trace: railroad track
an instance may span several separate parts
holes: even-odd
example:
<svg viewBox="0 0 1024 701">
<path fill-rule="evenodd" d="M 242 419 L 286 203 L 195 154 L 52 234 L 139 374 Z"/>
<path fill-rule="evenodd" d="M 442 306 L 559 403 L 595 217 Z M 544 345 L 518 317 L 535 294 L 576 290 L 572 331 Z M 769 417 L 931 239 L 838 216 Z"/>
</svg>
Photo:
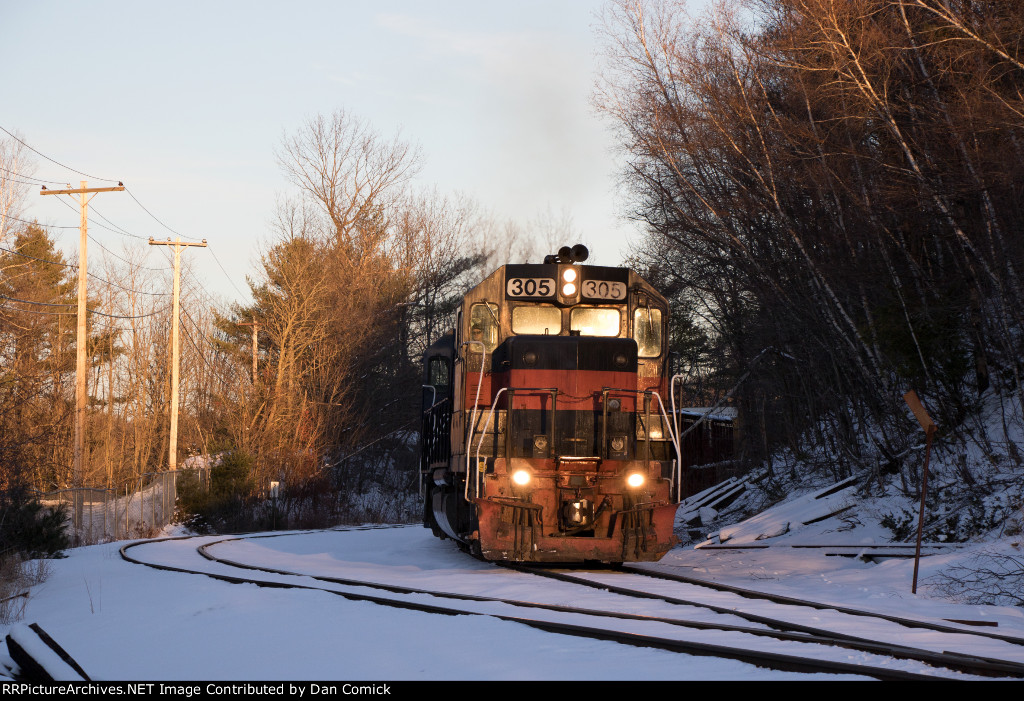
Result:
<svg viewBox="0 0 1024 701">
<path fill-rule="evenodd" d="M 893 615 L 834 604 L 818 602 L 753 590 L 703 579 L 627 565 L 622 567 L 624 571 L 643 576 L 667 580 L 710 589 L 721 592 L 730 592 L 749 599 L 757 599 L 782 604 L 802 606 L 819 610 L 829 610 L 848 615 L 888 621 L 907 627 L 954 634 L 967 634 L 989 639 L 1002 641 L 1024 648 L 1024 638 L 1015 636 L 980 630 L 968 630 L 930 621 Z M 947 622 L 970 626 L 987 625 L 983 622 L 954 619 L 942 619 Z"/>
<path fill-rule="evenodd" d="M 555 579 L 626 596 L 663 601 L 672 604 L 705 608 L 713 612 L 737 617 L 751 623 L 764 625 L 774 631 L 804 633 L 822 642 L 832 640 L 835 645 L 854 650 L 883 652 L 901 659 L 914 659 L 932 664 L 946 665 L 953 657 L 959 657 L 967 663 L 961 670 L 985 674 L 984 669 L 997 673 L 1002 670 L 1013 676 L 1020 676 L 1024 663 L 968 652 L 927 650 L 892 641 L 892 638 L 908 637 L 906 629 L 944 634 L 943 644 L 971 648 L 980 640 L 997 641 L 1007 644 L 1006 652 L 1020 654 L 1024 648 L 1024 638 L 975 629 L 971 630 L 924 620 L 889 615 L 882 613 L 765 593 L 699 579 L 627 566 L 621 567 L 627 574 L 608 571 L 594 572 L 584 576 L 563 571 L 512 564 L 502 566 L 535 575 Z M 637 586 L 636 579 L 628 579 L 629 575 L 667 580 L 789 607 L 769 616 L 746 610 L 734 603 L 724 605 L 711 603 L 695 595 L 685 599 L 676 592 L 671 595 L 654 592 Z M 851 627 L 846 616 L 863 618 L 896 625 L 888 632 L 889 641 L 843 633 L 843 628 Z M 836 612 L 828 623 L 818 626 L 809 626 L 793 620 L 793 609 Z"/>
<path fill-rule="evenodd" d="M 728 658 L 782 671 L 852 674 L 888 680 L 982 677 L 1024 677 L 1024 665 L 1010 660 L 980 657 L 956 652 L 930 650 L 867 639 L 801 625 L 770 616 L 738 613 L 734 608 L 715 607 L 704 602 L 683 600 L 567 574 L 534 568 L 519 568 L 524 572 L 558 578 L 567 583 L 608 590 L 618 598 L 658 598 L 670 607 L 701 608 L 717 614 L 710 621 L 691 616 L 656 616 L 628 613 L 621 604 L 590 608 L 412 588 L 405 586 L 265 567 L 217 555 L 213 552 L 234 542 L 287 535 L 286 534 L 223 538 L 195 547 L 196 561 L 169 563 L 135 557 L 144 548 L 154 549 L 171 539 L 134 543 L 121 547 L 121 556 L 130 562 L 166 570 L 207 576 L 234 583 L 253 583 L 260 586 L 324 591 L 347 599 L 444 615 L 474 615 L 489 616 L 552 632 L 690 654 Z M 893 668 L 893 660 L 913 660 L 929 667 L 915 670 Z M 837 661 L 835 649 L 855 651 L 860 662 Z M 764 650 L 766 638 L 771 640 L 772 651 Z M 645 577 L 649 574 L 631 572 L 628 576 Z"/>
</svg>

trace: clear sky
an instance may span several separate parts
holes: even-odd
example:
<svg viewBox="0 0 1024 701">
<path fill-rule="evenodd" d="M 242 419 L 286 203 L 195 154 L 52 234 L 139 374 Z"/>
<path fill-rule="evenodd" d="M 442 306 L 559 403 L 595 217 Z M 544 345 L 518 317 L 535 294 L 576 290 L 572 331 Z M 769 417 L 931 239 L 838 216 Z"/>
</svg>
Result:
<svg viewBox="0 0 1024 701">
<path fill-rule="evenodd" d="M 5 85 L 0 124 L 52 159 L 93 176 L 121 180 L 157 219 L 184 236 L 206 238 L 233 283 L 228 283 L 209 251 L 188 250 L 207 288 L 227 299 L 240 299 L 261 247 L 267 240 L 276 197 L 290 189 L 273 156 L 285 133 L 297 130 L 306 118 L 342 108 L 364 119 L 387 137 L 397 132 L 422 147 L 426 163 L 417 183 L 447 193 L 465 193 L 499 218 L 513 218 L 524 224 L 545 210 L 568 213 L 593 250 L 592 263 L 618 265 L 637 229 L 620 219 L 621 201 L 616 194 L 617 168 L 609 125 L 591 108 L 590 97 L 600 65 L 600 0 L 488 2 L 474 1 L 282 2 L 19 2 L 0 0 L 0 53 Z M 142 238 L 174 236 L 123 193 L 102 193 L 92 201 L 93 210 Z M 77 210 L 32 193 L 27 214 L 51 225 L 77 227 Z M 39 158 L 36 178 L 104 185 Z M 125 245 L 149 249 L 143 242 L 91 225 L 90 232 L 115 252 Z M 77 256 L 77 230 L 59 229 L 63 249 Z M 155 264 L 162 259 L 154 246 L 147 259 Z"/>
</svg>

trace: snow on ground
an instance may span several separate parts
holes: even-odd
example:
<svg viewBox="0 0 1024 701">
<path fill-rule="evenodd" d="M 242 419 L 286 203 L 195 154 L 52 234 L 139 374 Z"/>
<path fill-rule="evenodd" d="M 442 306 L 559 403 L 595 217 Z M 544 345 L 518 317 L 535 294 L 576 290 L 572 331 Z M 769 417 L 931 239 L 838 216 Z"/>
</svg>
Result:
<svg viewBox="0 0 1024 701">
<path fill-rule="evenodd" d="M 230 584 L 199 576 L 156 570 L 122 561 L 116 543 L 73 549 L 65 560 L 55 561 L 51 578 L 34 589 L 24 620 L 38 623 L 96 680 L 298 680 L 321 679 L 367 680 L 746 679 L 804 678 L 808 676 L 767 671 L 737 662 L 700 658 L 546 633 L 517 624 L 480 616 L 440 616 L 351 601 L 329 594 Z M 308 569 L 342 570 L 353 576 L 379 574 L 381 562 L 423 587 L 477 577 L 496 568 L 474 560 L 419 527 L 384 530 L 314 533 L 276 540 L 276 548 L 263 547 L 263 564 L 285 568 L 301 563 Z M 532 584 L 534 588 L 547 586 L 543 580 Z"/>
<path fill-rule="evenodd" d="M 1024 607 L 962 604 L 950 601 L 941 584 L 951 567 L 967 565 L 983 553 L 1004 552 L 1024 559 L 1024 538 L 950 546 L 936 554 L 924 553 L 919 565 L 917 594 L 912 594 L 914 559 L 910 558 L 860 557 L 885 552 L 871 546 L 892 545 L 892 533 L 872 520 L 854 524 L 847 512 L 805 525 L 821 516 L 823 502 L 839 508 L 849 496 L 845 489 L 818 500 L 813 497 L 824 489 L 783 503 L 738 524 L 720 529 L 726 544 L 756 544 L 769 546 L 761 550 L 701 549 L 701 545 L 671 550 L 657 565 L 657 569 L 761 591 L 892 614 L 939 619 L 977 620 L 998 623 L 999 630 L 1024 637 Z M 824 545 L 856 545 L 848 557 L 793 546 Z M 1014 586 L 1024 585 L 1019 573 Z"/>
<path fill-rule="evenodd" d="M 123 561 L 116 543 L 72 549 L 66 559 L 53 561 L 50 579 L 34 588 L 23 621 L 38 623 L 97 680 L 298 680 L 321 679 L 358 680 L 742 680 L 838 678 L 768 671 L 738 662 L 691 656 L 551 634 L 485 616 L 440 616 L 351 601 L 323 592 L 286 590 L 231 584 L 200 576 L 161 571 Z M 561 588 L 562 584 L 511 572 L 474 560 L 418 526 L 378 530 L 312 532 L 218 544 L 211 549 L 215 555 L 281 569 L 520 599 L 543 599 L 581 606 L 604 595 Z M 910 595 L 912 560 L 889 560 L 874 564 L 853 558 L 827 557 L 816 551 L 781 547 L 760 551 L 712 551 L 687 548 L 673 550 L 655 567 L 744 586 L 902 615 L 998 622 L 998 632 L 1024 637 L 1024 611 L 1015 607 L 968 606 L 933 597 L 927 586 Z M 842 521 L 827 519 L 771 539 L 781 545 L 832 538 Z M 211 536 L 177 542 L 160 552 L 160 561 L 180 557 L 182 565 L 194 566 L 196 545 L 223 538 Z M 767 530 L 799 520 L 793 506 L 759 516 L 758 529 Z M 944 566 L 953 554 L 922 559 L 922 581 Z M 662 613 L 665 603 L 636 601 L 637 612 Z M 843 533 L 863 541 L 886 542 L 883 532 Z M 144 546 L 131 552 L 142 560 L 150 556 Z M 208 563 L 209 572 L 222 565 Z M 2 636 L 11 626 L 0 626 Z"/>
</svg>

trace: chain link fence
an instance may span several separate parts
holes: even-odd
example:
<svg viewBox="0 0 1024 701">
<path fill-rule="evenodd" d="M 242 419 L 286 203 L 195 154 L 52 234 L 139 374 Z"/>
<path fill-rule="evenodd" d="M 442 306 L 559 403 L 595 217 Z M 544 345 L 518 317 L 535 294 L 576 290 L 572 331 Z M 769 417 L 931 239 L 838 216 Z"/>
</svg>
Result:
<svg viewBox="0 0 1024 701">
<path fill-rule="evenodd" d="M 133 484 L 126 484 L 122 489 L 87 488 L 71 488 L 36 494 L 42 505 L 49 507 L 64 506 L 68 519 L 68 532 L 76 546 L 137 537 L 151 537 L 174 519 L 177 494 L 177 485 L 183 471 L 161 471 L 141 474 Z M 210 470 L 208 466 L 190 470 L 198 477 L 201 485 L 209 488 Z"/>
</svg>

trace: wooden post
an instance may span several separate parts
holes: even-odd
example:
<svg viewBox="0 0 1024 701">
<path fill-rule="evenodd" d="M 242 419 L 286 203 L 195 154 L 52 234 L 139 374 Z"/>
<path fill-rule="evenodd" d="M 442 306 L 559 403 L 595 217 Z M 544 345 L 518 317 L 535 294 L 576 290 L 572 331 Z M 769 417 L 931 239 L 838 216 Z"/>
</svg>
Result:
<svg viewBox="0 0 1024 701">
<path fill-rule="evenodd" d="M 124 186 L 120 184 L 116 187 L 88 188 L 87 181 L 81 180 L 79 189 L 50 190 L 45 188 L 39 192 L 43 195 L 78 194 L 80 207 L 80 239 L 78 281 L 76 356 L 76 395 L 75 428 L 73 452 L 74 460 L 73 486 L 76 490 L 74 499 L 73 524 L 76 530 L 81 527 L 82 513 L 82 498 L 79 490 L 84 486 L 84 478 L 86 457 L 84 447 L 87 388 L 87 330 L 86 326 L 87 278 L 87 236 L 88 202 L 92 199 L 86 194 L 113 191 L 124 191 Z"/>
<path fill-rule="evenodd" d="M 169 470 L 176 471 L 178 400 L 179 370 L 179 361 L 180 357 L 179 340 L 180 255 L 183 248 L 190 246 L 207 247 L 205 238 L 201 243 L 189 242 L 182 242 L 178 236 L 174 242 L 169 239 L 164 242 L 156 241 L 152 238 L 148 239 L 150 245 L 167 245 L 174 246 L 174 270 L 172 316 L 172 345 L 171 352 L 172 362 L 171 385 L 171 407 L 169 449 Z"/>
</svg>

